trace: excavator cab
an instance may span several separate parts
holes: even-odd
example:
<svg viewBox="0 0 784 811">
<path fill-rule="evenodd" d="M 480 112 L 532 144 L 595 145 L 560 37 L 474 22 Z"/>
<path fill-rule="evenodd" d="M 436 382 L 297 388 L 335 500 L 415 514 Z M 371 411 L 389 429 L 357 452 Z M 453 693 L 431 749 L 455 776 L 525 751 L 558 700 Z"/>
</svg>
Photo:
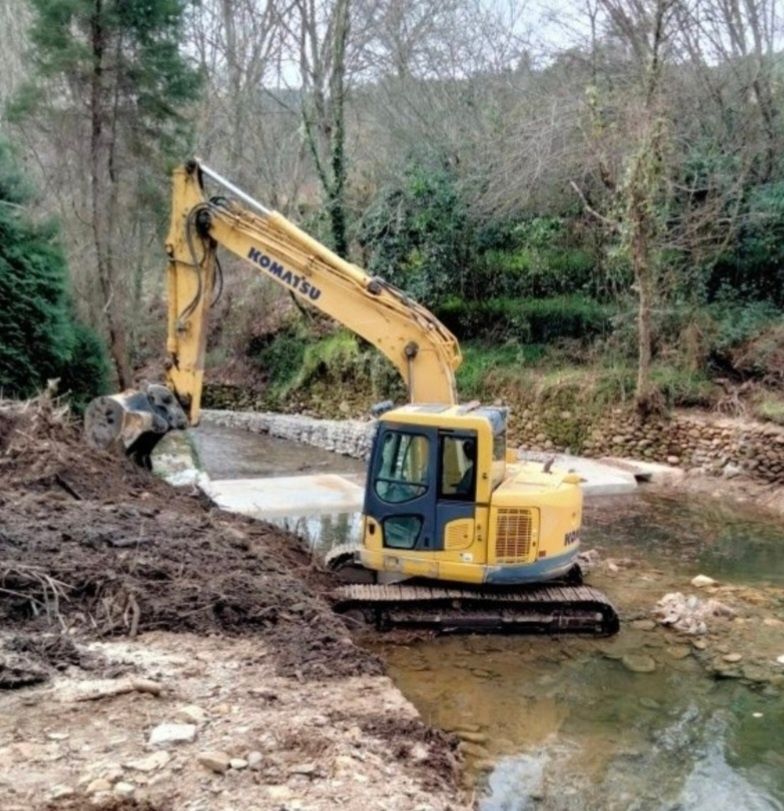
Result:
<svg viewBox="0 0 784 811">
<path fill-rule="evenodd" d="M 472 404 L 461 406 L 442 404 L 411 404 L 387 413 L 381 419 L 372 452 L 364 505 L 364 539 L 360 555 L 363 565 L 379 571 L 395 571 L 405 575 L 470 582 L 484 582 L 483 570 L 488 561 L 487 505 L 506 476 L 506 410 Z"/>
</svg>

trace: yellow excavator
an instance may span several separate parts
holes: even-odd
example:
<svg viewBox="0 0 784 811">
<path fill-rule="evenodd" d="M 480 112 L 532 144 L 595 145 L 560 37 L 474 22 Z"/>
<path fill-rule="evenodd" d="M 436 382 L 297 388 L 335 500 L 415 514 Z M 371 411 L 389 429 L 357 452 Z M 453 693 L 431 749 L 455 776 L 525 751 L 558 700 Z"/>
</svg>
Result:
<svg viewBox="0 0 784 811">
<path fill-rule="evenodd" d="M 432 313 L 387 282 L 340 258 L 277 212 L 268 209 L 201 162 L 192 161 L 174 171 L 171 224 L 166 244 L 168 305 L 167 385 L 94 399 L 84 417 L 89 442 L 100 447 L 119 444 L 140 463 L 148 465 L 150 452 L 164 432 L 199 423 L 209 307 L 223 280 L 216 248 L 229 251 L 312 307 L 330 316 L 378 348 L 401 373 L 411 402 L 379 412 L 366 483 L 361 542 L 358 550 L 336 550 L 328 559 L 333 567 L 351 560 L 374 575 L 373 582 L 350 583 L 334 590 L 335 609 L 368 615 L 380 625 L 431 627 L 443 630 L 616 633 L 620 621 L 604 594 L 583 584 L 578 563 L 582 506 L 579 476 L 536 463 L 520 463 L 506 447 L 507 410 L 458 401 L 454 374 L 462 359 L 457 340 Z M 208 198 L 205 192 L 206 179 L 220 186 L 223 193 Z"/>
</svg>

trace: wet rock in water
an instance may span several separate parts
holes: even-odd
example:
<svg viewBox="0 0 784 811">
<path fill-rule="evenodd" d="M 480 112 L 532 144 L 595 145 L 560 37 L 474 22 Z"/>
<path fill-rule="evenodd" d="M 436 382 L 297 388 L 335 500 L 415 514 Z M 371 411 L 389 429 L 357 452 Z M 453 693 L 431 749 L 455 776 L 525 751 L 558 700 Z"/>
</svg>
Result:
<svg viewBox="0 0 784 811">
<path fill-rule="evenodd" d="M 597 567 L 600 562 L 600 553 L 595 549 L 589 549 L 580 552 L 577 558 L 577 562 L 584 573 L 589 572 Z"/>
<path fill-rule="evenodd" d="M 483 744 L 487 742 L 488 738 L 487 734 L 480 732 L 470 732 L 466 730 L 460 730 L 455 733 L 461 740 L 476 743 Z"/>
<path fill-rule="evenodd" d="M 197 757 L 197 761 L 211 771 L 221 774 L 225 773 L 229 769 L 231 758 L 226 752 L 218 751 L 207 751 L 200 753 Z"/>
<path fill-rule="evenodd" d="M 460 752 L 469 757 L 476 759 L 488 759 L 490 755 L 489 751 L 484 747 L 478 744 L 462 740 L 458 747 Z"/>
<path fill-rule="evenodd" d="M 730 663 L 736 663 L 741 661 L 743 657 L 742 654 L 736 652 L 732 652 L 726 654 L 722 657 L 725 662 Z"/>
<path fill-rule="evenodd" d="M 675 660 L 681 660 L 691 655 L 692 649 L 686 645 L 677 645 L 666 648 L 666 650 L 668 655 Z"/>
<path fill-rule="evenodd" d="M 717 585 L 717 581 L 705 575 L 700 574 L 691 579 L 691 585 L 696 588 L 703 588 L 711 586 Z"/>
<path fill-rule="evenodd" d="M 656 661 L 651 657 L 644 654 L 625 654 L 621 659 L 622 663 L 627 670 L 637 673 L 650 673 L 656 671 Z"/>
<path fill-rule="evenodd" d="M 735 616 L 735 611 L 729 607 L 715 599 L 702 600 L 694 595 L 686 597 L 679 592 L 666 594 L 657 604 L 654 610 L 654 617 L 662 624 L 691 635 L 701 635 L 707 633 L 709 623 L 718 619 L 728 619 Z"/>
<path fill-rule="evenodd" d="M 451 728 L 445 728 L 445 731 L 451 731 L 459 736 L 463 732 L 478 732 L 482 729 L 479 724 L 467 723 L 460 723 L 460 724 Z"/>
<path fill-rule="evenodd" d="M 177 743 L 190 742 L 196 738 L 197 726 L 189 724 L 162 723 L 155 727 L 150 734 L 149 745 L 161 745 Z"/>
<path fill-rule="evenodd" d="M 745 664 L 742 668 L 742 676 L 749 681 L 757 683 L 764 683 L 769 681 L 770 675 L 763 667 L 753 664 Z"/>
<path fill-rule="evenodd" d="M 636 630 L 649 631 L 656 629 L 656 622 L 650 619 L 638 619 L 633 621 L 629 624 L 631 628 Z"/>
</svg>

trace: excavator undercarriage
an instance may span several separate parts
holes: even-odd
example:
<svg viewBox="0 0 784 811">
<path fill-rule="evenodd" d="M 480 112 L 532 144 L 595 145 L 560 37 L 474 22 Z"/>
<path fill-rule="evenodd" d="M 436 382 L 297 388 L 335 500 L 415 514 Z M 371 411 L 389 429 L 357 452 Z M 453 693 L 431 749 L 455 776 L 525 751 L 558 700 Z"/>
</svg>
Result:
<svg viewBox="0 0 784 811">
<path fill-rule="evenodd" d="M 414 628 L 435 630 L 441 632 L 526 633 L 612 635 L 620 629 L 618 615 L 603 593 L 591 587 L 550 584 L 511 590 L 473 589 L 465 587 L 444 588 L 406 583 L 401 585 L 358 584 L 343 586 L 335 590 L 332 595 L 335 610 L 340 613 L 357 616 L 383 630 L 391 628 Z"/>
<path fill-rule="evenodd" d="M 417 579 L 387 584 L 366 581 L 375 579 L 374 574 L 356 564 L 357 548 L 347 544 L 333 548 L 325 557 L 324 565 L 346 584 L 333 590 L 330 596 L 335 611 L 382 631 L 398 628 L 429 630 L 441 633 L 560 634 L 578 634 L 609 636 L 618 632 L 620 624 L 616 610 L 601 591 L 583 584 L 581 567 L 576 564 L 563 579 L 542 584 L 504 588 L 460 584 L 439 586 Z"/>
</svg>

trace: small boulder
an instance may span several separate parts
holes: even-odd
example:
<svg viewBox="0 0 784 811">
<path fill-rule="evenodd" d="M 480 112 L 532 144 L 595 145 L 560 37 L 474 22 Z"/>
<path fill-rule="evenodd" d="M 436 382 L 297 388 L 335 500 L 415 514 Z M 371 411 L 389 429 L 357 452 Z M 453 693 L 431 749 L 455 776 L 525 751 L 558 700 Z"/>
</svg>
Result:
<svg viewBox="0 0 784 811">
<path fill-rule="evenodd" d="M 247 768 L 249 764 L 247 760 L 243 758 L 231 758 L 229 762 L 230 768 L 237 770 L 243 770 Z"/>
<path fill-rule="evenodd" d="M 114 785 L 114 792 L 119 796 L 129 798 L 133 796 L 136 788 L 133 783 L 121 781 Z"/>
<path fill-rule="evenodd" d="M 161 745 L 191 742 L 195 739 L 197 730 L 196 725 L 192 724 L 163 723 L 155 727 L 152 731 L 149 738 L 149 745 Z"/>
<path fill-rule="evenodd" d="M 656 671 L 656 661 L 651 657 L 644 654 L 625 654 L 621 660 L 622 664 L 630 671 L 636 673 L 650 673 Z"/>
<path fill-rule="evenodd" d="M 251 751 L 247 756 L 248 768 L 254 771 L 260 770 L 262 765 L 263 757 L 261 752 L 257 751 Z"/>
<path fill-rule="evenodd" d="M 197 757 L 197 761 L 211 771 L 216 773 L 223 774 L 229 769 L 231 760 L 230 756 L 226 752 L 220 751 L 206 751 L 201 753 Z"/>
<path fill-rule="evenodd" d="M 717 581 L 705 575 L 700 574 L 691 579 L 691 585 L 696 588 L 703 588 L 716 585 Z"/>
<path fill-rule="evenodd" d="M 207 718 L 207 712 L 202 708 L 195 705 L 187 705 L 178 709 L 176 716 L 177 720 L 187 724 L 199 724 L 204 722 Z"/>
<path fill-rule="evenodd" d="M 742 654 L 736 652 L 732 652 L 726 654 L 722 657 L 725 662 L 732 663 L 736 663 L 741 661 L 743 657 Z"/>
<path fill-rule="evenodd" d="M 648 619 L 640 619 L 634 620 L 630 623 L 630 627 L 636 630 L 648 631 L 652 631 L 657 627 L 655 621 Z"/>
<path fill-rule="evenodd" d="M 167 765 L 171 756 L 165 751 L 161 750 L 145 757 L 129 761 L 124 764 L 127 768 L 138 771 L 148 773 L 163 767 Z"/>
<path fill-rule="evenodd" d="M 112 783 L 104 778 L 97 778 L 89 783 L 85 789 L 85 793 L 89 795 L 95 794 L 101 792 L 107 792 L 112 790 Z"/>
</svg>

